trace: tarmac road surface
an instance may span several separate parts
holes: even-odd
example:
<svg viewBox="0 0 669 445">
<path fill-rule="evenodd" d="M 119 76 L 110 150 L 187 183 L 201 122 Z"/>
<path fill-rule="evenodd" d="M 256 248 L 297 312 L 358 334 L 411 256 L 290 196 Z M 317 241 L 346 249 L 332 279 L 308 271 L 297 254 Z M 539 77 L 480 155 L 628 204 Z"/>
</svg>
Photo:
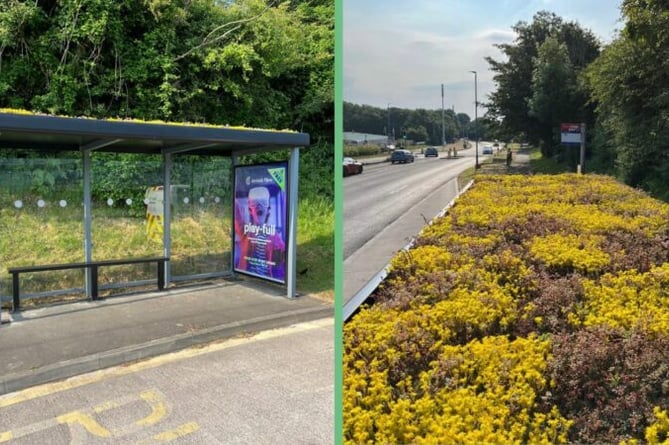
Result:
<svg viewBox="0 0 669 445">
<path fill-rule="evenodd" d="M 334 324 L 332 318 L 325 318 L 191 348 L 143 361 L 94 372 L 0 396 L 0 443 L 19 444 L 147 444 L 158 443 L 193 444 L 327 444 L 334 442 Z"/>
</svg>

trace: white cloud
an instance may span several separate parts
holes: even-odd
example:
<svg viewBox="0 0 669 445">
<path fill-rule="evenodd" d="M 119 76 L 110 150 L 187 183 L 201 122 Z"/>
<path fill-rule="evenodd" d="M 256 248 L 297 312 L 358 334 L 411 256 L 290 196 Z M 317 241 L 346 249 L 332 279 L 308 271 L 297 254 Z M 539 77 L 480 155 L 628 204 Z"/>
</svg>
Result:
<svg viewBox="0 0 669 445">
<path fill-rule="evenodd" d="M 537 0 L 478 0 L 446 2 L 442 0 L 345 0 L 344 5 L 343 89 L 344 100 L 386 108 L 389 102 L 398 107 L 437 109 L 441 107 L 441 83 L 445 85 L 445 106 L 455 105 L 456 112 L 465 112 L 473 117 L 474 107 L 474 80 L 470 70 L 477 70 L 479 102 L 485 102 L 488 94 L 494 90 L 493 75 L 484 57 L 489 56 L 496 60 L 504 60 L 504 56 L 494 44 L 514 42 L 515 36 L 511 27 L 520 21 L 529 23 L 538 10 L 552 10 L 566 21 L 578 20 L 581 25 L 592 30 L 606 41 L 611 37 L 618 13 L 618 5 L 610 0 L 563 0 L 557 1 Z"/>
<path fill-rule="evenodd" d="M 500 60 L 502 56 L 492 43 L 510 42 L 515 38 L 512 31 L 494 29 L 482 30 L 475 35 L 447 36 L 421 31 L 404 31 L 374 28 L 364 30 L 352 29 L 344 34 L 344 100 L 384 107 L 390 102 L 396 107 L 439 109 L 441 105 L 441 84 L 445 84 L 445 106 L 449 108 L 454 105 L 457 112 L 463 112 L 474 116 L 474 77 L 470 70 L 477 70 L 479 102 L 484 102 L 488 93 L 493 90 L 492 75 L 485 60 L 486 55 Z M 480 107 L 479 116 L 484 112 Z"/>
</svg>

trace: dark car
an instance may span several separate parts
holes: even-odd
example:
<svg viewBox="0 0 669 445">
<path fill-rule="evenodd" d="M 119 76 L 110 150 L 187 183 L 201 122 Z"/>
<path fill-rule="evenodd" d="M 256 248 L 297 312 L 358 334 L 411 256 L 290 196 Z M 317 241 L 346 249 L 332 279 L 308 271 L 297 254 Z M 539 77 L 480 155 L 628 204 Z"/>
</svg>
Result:
<svg viewBox="0 0 669 445">
<path fill-rule="evenodd" d="M 414 162 L 414 155 L 408 150 L 399 149 L 394 151 L 391 155 L 391 164 L 397 163 L 401 163 Z"/>
<path fill-rule="evenodd" d="M 343 176 L 347 176 L 352 175 L 359 174 L 363 172 L 363 164 L 350 157 L 345 157 L 343 160 Z"/>
<path fill-rule="evenodd" d="M 426 148 L 424 153 L 425 157 L 439 157 L 439 155 L 438 151 L 436 147 L 430 147 Z"/>
</svg>

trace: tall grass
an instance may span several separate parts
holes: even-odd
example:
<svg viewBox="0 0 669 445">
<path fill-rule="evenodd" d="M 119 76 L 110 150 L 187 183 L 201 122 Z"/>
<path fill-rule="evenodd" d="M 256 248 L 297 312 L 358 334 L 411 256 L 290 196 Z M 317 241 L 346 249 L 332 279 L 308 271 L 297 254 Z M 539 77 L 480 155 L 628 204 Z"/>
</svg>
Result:
<svg viewBox="0 0 669 445">
<path fill-rule="evenodd" d="M 570 167 L 560 162 L 555 158 L 548 158 L 544 157 L 540 150 L 534 147 L 530 153 L 530 167 L 532 172 L 538 174 L 557 174 L 570 172 Z"/>
<path fill-rule="evenodd" d="M 71 207 L 64 209 L 24 209 L 20 210 L 5 208 L 0 210 L 0 295 L 11 296 L 11 277 L 7 272 L 8 268 L 29 265 L 41 265 L 80 262 L 84 260 L 83 218 L 80 208 Z M 228 270 L 230 266 L 231 232 L 230 214 L 218 208 L 175 214 L 171 225 L 172 235 L 171 263 L 173 275 L 187 275 Z M 298 271 L 303 271 L 297 278 L 298 291 L 302 293 L 324 293 L 333 298 L 334 215 L 333 204 L 328 198 L 312 198 L 301 200 L 298 212 Z M 116 215 L 94 214 L 92 232 L 94 260 L 160 256 L 164 253 L 162 243 L 147 238 L 144 218 Z M 80 270 L 21 274 L 21 292 L 31 293 L 83 287 L 83 275 Z M 155 266 L 132 265 L 101 268 L 99 279 L 100 285 L 155 278 Z"/>
<path fill-rule="evenodd" d="M 53 157 L 38 153 L 12 153 L 0 161 L 0 295 L 6 297 L 11 294 L 9 268 L 19 266 L 82 262 L 84 258 L 83 195 L 81 160 L 74 156 Z M 181 186 L 175 188 L 172 203 L 172 247 L 170 257 L 173 276 L 198 274 L 231 270 L 231 210 L 229 204 L 232 184 L 228 180 L 232 166 L 230 159 L 181 155 L 175 156 L 172 168 L 172 182 Z M 143 199 L 146 186 L 161 184 L 160 158 L 97 153 L 92 158 L 93 177 L 92 190 L 93 203 L 92 236 L 94 260 L 163 256 L 163 244 L 147 238 Z M 297 257 L 299 274 L 297 278 L 298 292 L 333 294 L 334 213 L 333 208 L 333 144 L 321 141 L 304 150 L 300 158 Z M 55 290 L 82 286 L 81 270 L 21 275 L 21 288 L 29 293 Z M 155 279 L 155 266 L 132 265 L 100 268 L 100 284 L 149 279 Z M 276 151 L 245 157 L 242 163 L 261 163 L 288 159 L 290 152 Z M 179 194 L 187 190 L 191 195 L 191 203 L 186 203 Z M 13 205 L 18 198 L 25 204 L 19 210 Z M 197 197 L 206 197 L 207 204 L 199 204 Z M 214 196 L 221 198 L 218 204 L 209 203 Z M 47 203 L 40 209 L 37 205 L 39 198 Z M 60 207 L 59 200 L 67 201 L 67 207 Z"/>
<path fill-rule="evenodd" d="M 298 272 L 297 283 L 298 288 L 308 292 L 322 293 L 327 299 L 334 300 L 334 205 L 332 201 L 323 197 L 311 197 L 300 201 L 298 217 L 297 258 L 297 268 Z"/>
</svg>

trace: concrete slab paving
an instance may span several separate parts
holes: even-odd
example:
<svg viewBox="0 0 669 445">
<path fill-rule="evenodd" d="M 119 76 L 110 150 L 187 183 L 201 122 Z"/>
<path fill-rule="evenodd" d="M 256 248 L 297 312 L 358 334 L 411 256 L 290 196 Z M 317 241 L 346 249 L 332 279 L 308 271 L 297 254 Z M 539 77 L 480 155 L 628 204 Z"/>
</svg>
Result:
<svg viewBox="0 0 669 445">
<path fill-rule="evenodd" d="M 288 300 L 277 287 L 253 281 L 221 281 L 204 285 L 170 289 L 164 292 L 111 297 L 103 300 L 64 304 L 12 313 L 11 323 L 0 325 L 0 394 L 90 371 L 166 353 L 218 339 L 231 337 L 316 319 L 333 316 L 332 304 L 307 296 Z"/>
</svg>

